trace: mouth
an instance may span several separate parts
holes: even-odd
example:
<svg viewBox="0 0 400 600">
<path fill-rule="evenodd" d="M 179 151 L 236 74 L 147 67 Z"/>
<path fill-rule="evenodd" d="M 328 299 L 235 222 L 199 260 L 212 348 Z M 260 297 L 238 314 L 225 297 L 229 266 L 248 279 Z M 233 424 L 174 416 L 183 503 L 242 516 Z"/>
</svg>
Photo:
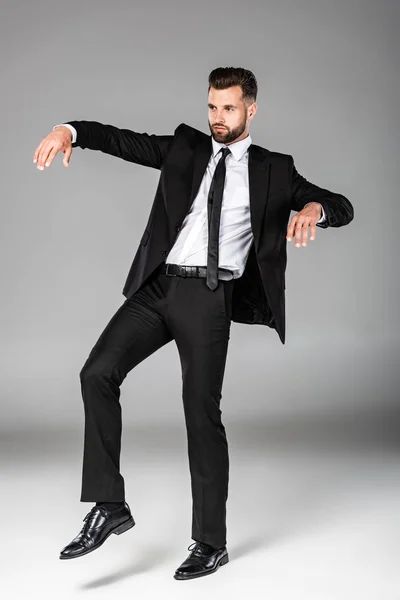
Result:
<svg viewBox="0 0 400 600">
<path fill-rule="evenodd" d="M 225 127 L 215 126 L 214 129 L 220 130 L 224 130 L 226 129 Z"/>
</svg>

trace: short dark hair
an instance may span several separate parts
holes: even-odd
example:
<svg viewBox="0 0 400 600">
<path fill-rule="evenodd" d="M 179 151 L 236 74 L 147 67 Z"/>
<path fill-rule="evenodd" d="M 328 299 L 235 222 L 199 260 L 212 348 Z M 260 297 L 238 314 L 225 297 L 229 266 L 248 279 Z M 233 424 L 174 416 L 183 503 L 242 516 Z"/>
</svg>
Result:
<svg viewBox="0 0 400 600">
<path fill-rule="evenodd" d="M 219 67 L 210 72 L 208 80 L 209 85 L 208 90 L 209 92 L 211 86 L 216 89 L 225 89 L 229 87 L 239 85 L 242 90 L 242 99 L 247 107 L 251 104 L 256 101 L 258 89 L 257 81 L 254 75 L 251 71 L 241 67 Z"/>
</svg>

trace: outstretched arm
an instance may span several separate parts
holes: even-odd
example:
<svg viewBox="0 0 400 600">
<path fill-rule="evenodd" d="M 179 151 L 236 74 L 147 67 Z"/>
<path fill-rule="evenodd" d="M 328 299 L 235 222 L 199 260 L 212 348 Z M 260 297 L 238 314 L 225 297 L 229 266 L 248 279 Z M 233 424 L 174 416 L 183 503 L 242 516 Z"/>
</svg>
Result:
<svg viewBox="0 0 400 600">
<path fill-rule="evenodd" d="M 73 140 L 72 147 L 79 147 L 83 149 L 87 148 L 92 150 L 96 150 L 145 166 L 161 169 L 165 157 L 169 147 L 174 137 L 173 135 L 159 135 L 143 133 L 138 133 L 128 129 L 122 129 L 115 126 L 94 121 L 81 120 L 65 122 L 63 125 L 70 125 L 76 132 L 76 136 L 73 135 Z"/>
</svg>

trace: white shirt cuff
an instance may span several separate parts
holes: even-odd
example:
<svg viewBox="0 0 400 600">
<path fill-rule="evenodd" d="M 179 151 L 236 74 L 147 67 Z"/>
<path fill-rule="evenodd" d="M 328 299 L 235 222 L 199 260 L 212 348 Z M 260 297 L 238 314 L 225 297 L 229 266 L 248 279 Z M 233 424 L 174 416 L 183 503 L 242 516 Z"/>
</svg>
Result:
<svg viewBox="0 0 400 600">
<path fill-rule="evenodd" d="M 317 222 L 317 224 L 323 222 L 325 220 L 326 216 L 324 209 L 321 204 L 322 211 L 322 215 L 321 217 Z"/>
</svg>

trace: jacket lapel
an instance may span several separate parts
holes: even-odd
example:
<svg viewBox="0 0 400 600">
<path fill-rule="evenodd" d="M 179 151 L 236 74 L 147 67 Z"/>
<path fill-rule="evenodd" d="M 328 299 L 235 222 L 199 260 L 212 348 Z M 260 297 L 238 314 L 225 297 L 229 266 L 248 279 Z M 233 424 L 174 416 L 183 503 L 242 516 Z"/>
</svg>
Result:
<svg viewBox="0 0 400 600">
<path fill-rule="evenodd" d="M 211 136 L 200 135 L 197 140 L 195 149 L 194 150 L 194 163 L 192 185 L 189 204 L 187 208 L 189 209 L 197 194 L 212 152 L 212 147 Z"/>
<path fill-rule="evenodd" d="M 251 144 L 249 148 L 248 165 L 249 191 L 250 207 L 251 225 L 254 237 L 255 247 L 257 253 L 261 238 L 261 233 L 265 212 L 267 207 L 270 179 L 270 174 L 271 164 L 268 157 L 268 152 L 258 146 Z"/>
</svg>

